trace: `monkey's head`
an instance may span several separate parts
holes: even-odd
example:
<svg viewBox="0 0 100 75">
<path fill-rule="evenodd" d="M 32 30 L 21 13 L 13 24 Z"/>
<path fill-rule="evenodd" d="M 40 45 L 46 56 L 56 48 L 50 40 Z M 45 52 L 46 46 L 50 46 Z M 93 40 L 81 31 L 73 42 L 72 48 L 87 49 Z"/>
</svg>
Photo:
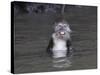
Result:
<svg viewBox="0 0 100 75">
<path fill-rule="evenodd" d="M 67 32 L 67 33 L 71 33 L 71 30 L 68 23 L 64 20 L 63 20 L 59 22 L 57 22 L 55 23 L 55 27 L 54 28 L 55 32 L 59 32 L 62 36 L 63 35 Z"/>
<path fill-rule="evenodd" d="M 68 23 L 64 20 L 57 22 L 55 24 L 54 30 L 56 34 L 57 37 L 59 38 L 63 38 L 63 39 L 71 37 L 70 36 L 71 30 Z"/>
</svg>

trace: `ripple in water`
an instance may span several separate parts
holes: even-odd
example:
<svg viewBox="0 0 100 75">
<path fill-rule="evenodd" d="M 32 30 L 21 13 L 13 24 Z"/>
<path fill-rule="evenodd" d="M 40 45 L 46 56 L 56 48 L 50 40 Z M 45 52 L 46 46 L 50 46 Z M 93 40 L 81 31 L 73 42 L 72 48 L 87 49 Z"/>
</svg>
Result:
<svg viewBox="0 0 100 75">
<path fill-rule="evenodd" d="M 53 67 L 60 68 L 66 68 L 70 67 L 72 63 L 71 62 L 68 58 L 67 60 L 67 57 L 61 57 L 59 58 L 55 58 L 52 60 L 53 66 Z"/>
</svg>

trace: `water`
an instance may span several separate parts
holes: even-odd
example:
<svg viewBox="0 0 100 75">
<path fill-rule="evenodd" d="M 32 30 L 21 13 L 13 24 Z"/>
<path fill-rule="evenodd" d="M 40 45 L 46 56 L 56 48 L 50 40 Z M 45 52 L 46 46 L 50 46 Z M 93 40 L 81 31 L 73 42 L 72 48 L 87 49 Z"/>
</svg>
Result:
<svg viewBox="0 0 100 75">
<path fill-rule="evenodd" d="M 57 16 L 57 14 L 40 14 L 36 15 L 32 14 L 31 15 L 27 14 L 24 14 L 16 16 L 14 21 L 15 29 L 15 60 L 14 58 L 15 73 L 22 73 L 37 72 L 41 72 L 58 71 L 71 70 L 88 69 L 93 69 L 97 67 L 97 40 L 97 35 L 96 16 L 96 8 L 91 7 L 93 8 L 89 9 L 83 9 L 84 12 L 80 11 L 74 12 L 74 8 L 72 13 L 71 11 L 70 11 L 65 14 L 65 16 L 71 27 L 72 31 L 71 38 L 72 36 L 72 43 L 74 50 L 72 58 L 70 59 L 65 58 L 61 59 L 53 59 L 46 53 L 46 49 L 48 45 L 53 29 L 53 24 L 52 24 Z M 65 62 L 62 62 L 63 61 Z"/>
<path fill-rule="evenodd" d="M 55 58 L 51 61 L 53 62 L 52 66 L 56 68 L 66 68 L 70 67 L 72 63 L 71 62 L 67 57 L 61 57 L 59 58 Z"/>
</svg>

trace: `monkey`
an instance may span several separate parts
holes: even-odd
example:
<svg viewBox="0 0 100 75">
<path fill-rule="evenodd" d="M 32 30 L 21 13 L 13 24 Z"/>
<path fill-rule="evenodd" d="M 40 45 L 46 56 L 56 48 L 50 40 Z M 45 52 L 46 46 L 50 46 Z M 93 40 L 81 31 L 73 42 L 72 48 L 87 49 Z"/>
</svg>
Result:
<svg viewBox="0 0 100 75">
<path fill-rule="evenodd" d="M 71 51 L 72 53 L 72 49 L 71 45 L 72 47 L 71 39 L 71 35 L 70 35 L 72 31 L 70 28 L 69 24 L 67 22 L 67 20 L 66 22 L 63 18 L 62 20 L 60 20 L 54 23 L 54 32 L 53 32 L 50 40 L 47 48 L 47 52 L 50 56 L 55 58 L 64 57 L 68 57 L 72 54 Z"/>
</svg>

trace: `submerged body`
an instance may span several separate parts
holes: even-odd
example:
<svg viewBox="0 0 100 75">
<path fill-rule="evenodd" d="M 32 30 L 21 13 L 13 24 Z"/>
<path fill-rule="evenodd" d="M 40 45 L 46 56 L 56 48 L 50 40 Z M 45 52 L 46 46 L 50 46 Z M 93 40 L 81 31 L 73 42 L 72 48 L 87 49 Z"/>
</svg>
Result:
<svg viewBox="0 0 100 75">
<path fill-rule="evenodd" d="M 57 22 L 55 23 L 54 32 L 55 33 L 52 33 L 51 39 L 48 46 L 47 50 L 48 54 L 50 54 L 52 58 L 53 56 L 53 67 L 61 68 L 66 67 L 70 67 L 71 66 L 71 62 L 69 61 L 67 57 L 69 57 L 71 52 L 69 51 L 73 50 L 71 48 L 71 37 L 70 36 L 71 30 L 68 23 L 66 21 L 62 20 L 63 21 Z"/>
<path fill-rule="evenodd" d="M 67 49 L 66 45 L 67 45 L 66 41 L 65 40 L 67 39 L 64 39 L 63 40 L 64 36 L 62 36 L 58 38 L 56 37 L 58 37 L 57 34 L 54 33 L 52 36 L 52 37 L 54 41 L 53 40 L 54 44 L 52 50 L 53 54 L 53 58 L 66 57 Z M 62 38 L 62 39 L 61 40 L 61 38 Z"/>
<path fill-rule="evenodd" d="M 55 23 L 54 32 L 52 35 L 51 39 L 49 43 L 49 45 L 47 51 L 48 53 L 52 55 L 53 58 L 68 57 L 67 56 L 71 48 L 71 40 L 70 36 L 71 30 L 68 23 L 65 21 L 60 21 L 62 22 Z"/>
</svg>

